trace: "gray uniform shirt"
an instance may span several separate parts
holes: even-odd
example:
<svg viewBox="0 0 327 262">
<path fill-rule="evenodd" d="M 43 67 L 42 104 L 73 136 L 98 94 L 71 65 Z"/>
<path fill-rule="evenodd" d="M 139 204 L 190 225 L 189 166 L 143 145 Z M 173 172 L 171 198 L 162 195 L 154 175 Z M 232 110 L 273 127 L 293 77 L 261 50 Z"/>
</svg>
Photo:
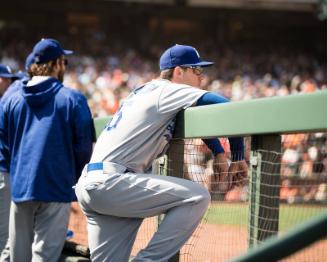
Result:
<svg viewBox="0 0 327 262">
<path fill-rule="evenodd" d="M 146 172 L 151 168 L 152 162 L 166 151 L 174 129 L 176 115 L 181 109 L 185 109 L 193 105 L 206 91 L 186 85 L 173 83 L 167 80 L 160 79 L 156 79 L 134 90 L 126 99 L 119 110 L 110 122 L 102 132 L 96 143 L 90 163 L 106 161 L 120 164 L 137 173 L 142 173 Z"/>
</svg>

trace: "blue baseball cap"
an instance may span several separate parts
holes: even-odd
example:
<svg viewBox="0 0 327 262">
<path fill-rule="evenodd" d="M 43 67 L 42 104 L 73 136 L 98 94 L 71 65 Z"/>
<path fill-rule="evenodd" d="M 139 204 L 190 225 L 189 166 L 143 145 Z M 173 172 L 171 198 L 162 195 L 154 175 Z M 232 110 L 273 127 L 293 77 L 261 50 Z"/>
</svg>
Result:
<svg viewBox="0 0 327 262">
<path fill-rule="evenodd" d="M 4 64 L 0 64 L 0 77 L 5 78 L 14 78 L 16 77 L 14 73 L 13 75 L 11 68 L 8 66 L 2 65 Z"/>
<path fill-rule="evenodd" d="M 25 64 L 25 70 L 28 71 L 33 63 L 35 63 L 34 60 L 34 56 L 33 52 L 31 53 L 26 57 Z"/>
<path fill-rule="evenodd" d="M 63 49 L 58 41 L 54 39 L 48 38 L 40 40 L 34 47 L 33 50 L 34 58 L 34 62 L 38 64 L 46 63 L 46 62 L 54 60 L 63 55 L 69 55 L 73 53 L 73 51 L 69 50 L 65 50 Z"/>
<path fill-rule="evenodd" d="M 198 52 L 194 47 L 185 45 L 180 45 L 176 44 L 168 49 L 161 55 L 159 64 L 160 68 L 160 70 L 163 70 L 173 68 L 179 66 L 198 66 L 203 67 L 210 66 L 214 63 L 212 62 L 206 61 L 202 61 Z"/>
</svg>

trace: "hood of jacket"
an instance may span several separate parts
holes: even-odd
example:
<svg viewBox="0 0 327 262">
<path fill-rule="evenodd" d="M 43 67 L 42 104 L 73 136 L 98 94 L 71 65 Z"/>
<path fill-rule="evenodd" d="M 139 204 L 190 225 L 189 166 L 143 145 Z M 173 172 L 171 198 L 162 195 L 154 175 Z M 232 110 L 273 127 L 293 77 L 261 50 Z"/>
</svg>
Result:
<svg viewBox="0 0 327 262">
<path fill-rule="evenodd" d="M 22 93 L 23 91 L 23 96 L 29 105 L 35 107 L 40 106 L 46 103 L 52 98 L 55 96 L 55 95 L 63 85 L 60 81 L 54 78 L 51 77 L 49 78 L 33 85 L 28 85 L 27 83 L 29 82 L 23 82 L 23 86 Z"/>
</svg>

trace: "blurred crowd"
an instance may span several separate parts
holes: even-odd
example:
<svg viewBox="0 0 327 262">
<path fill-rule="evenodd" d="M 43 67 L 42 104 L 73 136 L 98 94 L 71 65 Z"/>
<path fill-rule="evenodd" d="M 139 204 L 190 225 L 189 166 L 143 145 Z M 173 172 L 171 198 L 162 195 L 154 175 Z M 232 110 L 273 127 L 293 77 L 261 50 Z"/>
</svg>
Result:
<svg viewBox="0 0 327 262">
<path fill-rule="evenodd" d="M 283 96 L 298 93 L 308 93 L 327 88 L 327 54 L 296 45 L 292 46 L 288 44 L 245 44 L 235 43 L 229 46 L 219 46 L 210 39 L 206 41 L 187 43 L 178 43 L 196 46 L 205 59 L 214 61 L 215 65 L 207 70 L 201 88 L 220 93 L 234 101 L 273 96 Z M 69 65 L 65 80 L 66 85 L 80 90 L 86 95 L 94 117 L 113 114 L 117 109 L 130 90 L 158 76 L 158 57 L 167 46 L 175 44 L 162 39 L 142 35 L 137 39 L 129 38 L 121 34 L 114 35 L 95 30 L 81 34 L 72 33 L 53 36 L 74 51 L 75 55 L 69 59 Z M 24 32 L 0 31 L 0 62 L 10 66 L 14 70 L 23 70 L 26 56 L 30 53 L 32 45 L 35 41 L 43 37 L 48 37 L 35 32 L 28 35 Z"/>
<path fill-rule="evenodd" d="M 215 61 L 215 66 L 207 71 L 201 88 L 222 94 L 234 101 L 273 96 L 282 96 L 299 93 L 310 93 L 318 90 L 327 89 L 327 64 L 321 64 L 312 57 L 298 54 L 286 55 L 277 52 L 269 54 L 250 54 L 245 51 L 240 51 L 228 49 L 208 52 L 206 58 Z M 65 79 L 67 85 L 80 90 L 87 95 L 94 116 L 100 116 L 112 114 L 116 111 L 119 105 L 132 89 L 156 77 L 158 72 L 157 58 L 162 49 L 158 47 L 153 49 L 152 60 L 133 49 L 127 49 L 122 53 L 114 53 L 102 58 L 96 59 L 90 56 L 75 57 L 71 69 Z"/>
<path fill-rule="evenodd" d="M 239 44 L 228 47 L 221 47 L 210 41 L 189 43 L 196 46 L 203 55 L 205 59 L 214 61 L 215 65 L 206 71 L 201 88 L 219 93 L 234 101 L 273 96 L 283 96 L 300 93 L 309 93 L 327 89 L 327 64 L 326 57 L 321 57 L 311 50 L 286 46 L 276 46 L 272 44 L 267 46 Z M 54 36 L 75 52 L 69 59 L 68 71 L 65 76 L 64 84 L 72 88 L 80 90 L 87 98 L 94 118 L 114 114 L 124 99 L 132 89 L 158 76 L 158 56 L 167 46 L 157 41 L 150 45 L 145 37 L 144 43 L 135 43 L 130 40 L 113 36 L 109 37 L 104 32 L 96 31 L 84 38 L 72 35 L 68 38 L 64 35 Z M 281 189 L 281 198 L 292 203 L 298 199 L 321 200 L 326 202 L 327 196 L 327 133 L 321 133 L 311 134 L 283 135 L 282 174 L 284 178 Z M 16 71 L 24 69 L 25 58 L 29 53 L 35 39 L 19 39 L 8 33 L 1 33 L 0 38 L 0 63 L 8 65 Z M 292 177 L 307 179 L 316 179 L 317 183 L 313 186 L 307 186 L 305 192 L 288 190 L 294 188 Z M 226 200 L 245 199 L 244 194 L 245 186 L 229 191 L 226 195 Z"/>
<path fill-rule="evenodd" d="M 280 194 L 281 199 L 289 203 L 318 202 L 327 203 L 327 133 L 311 133 L 307 134 L 301 134 L 283 135 L 282 145 L 283 151 L 281 162 L 281 173 L 283 177 Z"/>
</svg>

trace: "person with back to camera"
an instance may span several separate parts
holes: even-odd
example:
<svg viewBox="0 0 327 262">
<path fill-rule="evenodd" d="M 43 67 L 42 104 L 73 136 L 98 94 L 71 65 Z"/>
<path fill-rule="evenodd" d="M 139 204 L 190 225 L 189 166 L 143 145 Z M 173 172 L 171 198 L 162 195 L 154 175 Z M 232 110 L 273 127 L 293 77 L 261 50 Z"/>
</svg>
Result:
<svg viewBox="0 0 327 262">
<path fill-rule="evenodd" d="M 34 58 L 33 53 L 30 53 L 27 57 L 25 61 L 25 71 L 20 71 L 15 74 L 16 78 L 15 79 L 10 86 L 9 85 L 7 89 L 4 93 L 1 99 L 2 102 L 4 102 L 14 93 L 19 90 L 23 88 L 23 87 L 30 79 L 30 68 L 31 66 L 34 62 Z"/>
<path fill-rule="evenodd" d="M 206 188 L 189 180 L 150 174 L 153 160 L 165 153 L 171 139 L 175 123 L 175 118 L 178 112 L 193 105 L 201 105 L 228 102 L 227 99 L 195 87 L 201 86 L 203 68 L 214 63 L 203 61 L 194 47 L 182 45 L 175 45 L 164 52 L 160 59 L 160 77 L 134 89 L 102 132 L 96 143 L 90 162 L 84 169 L 75 189 L 78 200 L 87 218 L 89 243 L 92 261 L 99 261 L 124 262 L 128 261 L 137 232 L 144 218 L 165 213 L 165 217 L 147 247 L 140 251 L 132 261 L 166 261 L 176 253 L 188 239 L 201 221 L 210 201 L 210 195 Z M 222 149 L 217 139 L 210 139 L 205 141 L 216 154 L 217 171 L 228 171 L 228 165 Z M 230 165 L 230 171 L 241 173 L 246 177 L 247 165 L 243 159 L 244 151 L 237 160 Z M 236 138 L 231 140 L 233 153 L 238 150 L 243 151 L 243 138 Z M 228 180 L 228 176 L 224 173 L 224 179 Z"/>
<path fill-rule="evenodd" d="M 0 216 L 2 220 L 1 224 L 1 228 L 5 230 L 0 232 L 6 232 L 7 242 L 6 246 L 2 250 L 2 252 L 0 247 L 0 262 L 6 261 L 10 261 L 9 241 L 8 237 L 9 227 L 9 221 L 10 205 L 11 199 L 10 195 L 9 168 L 8 156 L 9 152 L 8 153 L 8 148 L 1 144 L 0 149 L 0 169 L 6 171 L 6 176 L 4 182 L 5 187 L 1 188 L 5 190 L 7 198 L 4 204 L 0 206 L 4 212 L 2 210 Z M 17 91 L 21 90 L 30 78 L 28 73 L 30 69 L 30 67 L 33 63 L 33 55 L 31 52 L 26 59 L 25 64 L 25 72 L 20 71 L 16 73 L 13 78 L 13 81 L 8 87 L 1 98 L 0 104 L 5 102 L 9 97 Z"/>
<path fill-rule="evenodd" d="M 73 188 L 84 166 L 90 159 L 94 137 L 94 129 L 92 117 L 85 98 L 81 93 L 66 87 L 62 84 L 66 66 L 65 56 L 73 53 L 62 48 L 56 39 L 42 39 L 33 48 L 33 63 L 30 68 L 31 79 L 24 83 L 22 87 L 9 96 L 3 104 L 0 122 L 1 143 L 8 144 L 9 154 L 8 158 L 11 182 L 12 199 L 9 225 L 10 261 L 14 262 L 47 261 L 58 261 L 65 241 L 70 211 L 70 203 L 76 199 Z"/>
<path fill-rule="evenodd" d="M 5 159 L 7 153 L 7 149 L 4 144 L 1 143 L 0 146 L 0 255 L 5 246 L 7 242 L 8 236 L 9 219 L 10 201 L 10 194 L 9 169 L 8 164 Z M 10 67 L 2 64 L 0 64 L 0 107 L 3 102 L 4 95 L 9 87 L 17 78 L 15 74 L 13 74 Z M 3 113 L 0 108 L 0 114 Z"/>
</svg>

